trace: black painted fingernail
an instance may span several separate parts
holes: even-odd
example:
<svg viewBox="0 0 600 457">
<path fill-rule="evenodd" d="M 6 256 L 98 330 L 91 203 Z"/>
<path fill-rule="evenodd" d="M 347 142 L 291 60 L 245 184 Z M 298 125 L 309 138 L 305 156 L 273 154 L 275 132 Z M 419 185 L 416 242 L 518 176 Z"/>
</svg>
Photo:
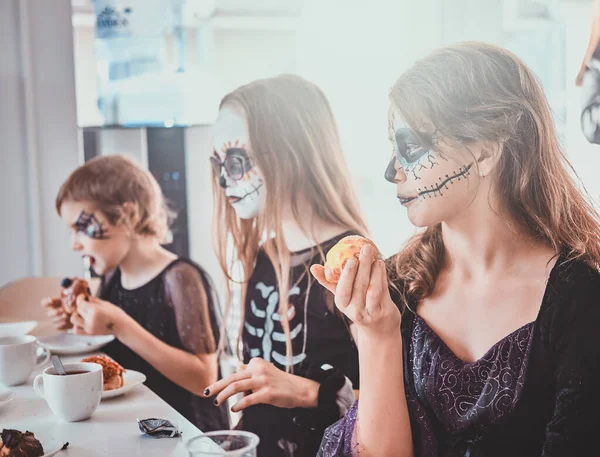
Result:
<svg viewBox="0 0 600 457">
<path fill-rule="evenodd" d="M 213 401 L 214 405 L 218 405 L 218 400 L 216 399 Z"/>
<path fill-rule="evenodd" d="M 210 391 L 207 387 L 203 392 L 205 396 L 209 396 L 210 395 Z"/>
</svg>

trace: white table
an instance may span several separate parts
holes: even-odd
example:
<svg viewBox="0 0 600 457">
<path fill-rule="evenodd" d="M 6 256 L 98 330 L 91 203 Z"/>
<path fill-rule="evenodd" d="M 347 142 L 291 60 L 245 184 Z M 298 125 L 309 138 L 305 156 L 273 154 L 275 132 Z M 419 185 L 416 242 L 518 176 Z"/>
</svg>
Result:
<svg viewBox="0 0 600 457">
<path fill-rule="evenodd" d="M 68 449 L 58 453 L 55 457 L 164 457 L 168 456 L 188 457 L 184 442 L 203 433 L 144 385 L 137 386 L 125 395 L 102 401 L 92 417 L 85 421 L 74 423 L 62 422 L 53 415 L 44 399 L 37 396 L 32 387 L 34 377 L 51 364 L 49 363 L 34 372 L 26 384 L 9 388 L 16 394 L 16 398 L 6 405 L 0 408 L 0 428 L 8 428 L 31 431 L 42 443 L 49 442 L 57 446 L 69 441 Z M 136 419 L 151 417 L 163 418 L 172 421 L 183 433 L 183 437 L 175 438 L 156 439 L 140 433 Z M 66 363 L 79 361 L 83 356 L 64 357 L 60 358 Z M 45 446 L 45 453 L 53 450 Z"/>
</svg>

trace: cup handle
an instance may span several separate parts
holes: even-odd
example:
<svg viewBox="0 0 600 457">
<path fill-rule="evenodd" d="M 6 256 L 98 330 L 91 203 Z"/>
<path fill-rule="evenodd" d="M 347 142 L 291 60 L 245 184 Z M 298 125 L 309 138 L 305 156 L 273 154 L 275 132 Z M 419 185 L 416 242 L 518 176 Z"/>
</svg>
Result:
<svg viewBox="0 0 600 457">
<path fill-rule="evenodd" d="M 43 384 L 43 375 L 41 374 L 36 376 L 33 382 L 33 386 L 34 390 L 38 396 L 45 399 L 44 392 L 43 388 L 39 387 L 44 385 Z"/>
<path fill-rule="evenodd" d="M 37 346 L 43 350 L 45 354 L 45 355 L 44 359 L 40 362 L 36 363 L 36 367 L 38 367 L 47 363 L 50 358 L 50 351 L 46 348 L 42 346 L 39 342 L 36 342 Z"/>
</svg>

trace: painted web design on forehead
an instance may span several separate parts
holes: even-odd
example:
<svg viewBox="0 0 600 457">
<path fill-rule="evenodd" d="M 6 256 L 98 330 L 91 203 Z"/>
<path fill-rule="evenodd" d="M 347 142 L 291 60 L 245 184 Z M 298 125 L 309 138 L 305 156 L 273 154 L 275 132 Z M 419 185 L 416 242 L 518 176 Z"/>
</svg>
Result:
<svg viewBox="0 0 600 457">
<path fill-rule="evenodd" d="M 75 224 L 76 229 L 83 233 L 90 238 L 102 240 L 103 239 L 108 239 L 106 231 L 103 224 L 97 219 L 94 213 L 89 213 L 83 210 L 82 210 Z"/>
</svg>

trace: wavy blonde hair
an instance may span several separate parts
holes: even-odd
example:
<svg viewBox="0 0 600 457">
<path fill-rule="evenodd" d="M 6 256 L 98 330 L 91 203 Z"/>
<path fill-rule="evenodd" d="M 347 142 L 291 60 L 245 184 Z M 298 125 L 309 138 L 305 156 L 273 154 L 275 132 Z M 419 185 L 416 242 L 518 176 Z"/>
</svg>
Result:
<svg viewBox="0 0 600 457">
<path fill-rule="evenodd" d="M 576 175 L 559 144 L 548 102 L 533 72 L 514 54 L 500 47 L 477 42 L 464 42 L 441 48 L 418 62 L 401 76 L 390 90 L 391 101 L 411 127 L 415 128 L 423 118 L 435 126 L 440 135 L 464 144 L 486 141 L 504 145 L 496 168 L 494 191 L 500 199 L 503 208 L 524 233 L 551 246 L 557 252 L 565 252 L 569 259 L 580 258 L 594 268 L 600 267 L 600 217 L 586 193 L 579 188 L 575 179 Z M 445 250 L 440 223 L 411 238 L 395 258 L 392 275 L 403 283 L 408 294 L 417 301 L 431 295 L 444 260 Z"/>
<path fill-rule="evenodd" d="M 252 158 L 263 175 L 266 198 L 265 206 L 260 215 L 251 220 L 240 219 L 228 202 L 217 178 L 213 179 L 214 208 L 213 227 L 213 239 L 221 267 L 228 280 L 224 323 L 230 311 L 232 285 L 235 281 L 231 273 L 232 264 L 237 261 L 242 268 L 241 291 L 241 320 L 237 340 L 238 349 L 243 327 L 245 302 L 248 281 L 252 273 L 259 250 L 264 249 L 276 272 L 280 300 L 279 309 L 286 338 L 287 371 L 291 370 L 292 348 L 287 315 L 287 298 L 290 287 L 291 254 L 282 235 L 282 219 L 289 210 L 305 234 L 313 239 L 318 239 L 312 226 L 308 226 L 301 212 L 300 204 L 304 203 L 311 209 L 313 218 L 363 234 L 367 234 L 367 226 L 360 210 L 343 153 L 335 120 L 329 104 L 322 91 L 314 84 L 294 75 L 282 75 L 276 77 L 254 81 L 237 89 L 224 97 L 220 106 L 231 105 L 242 109 L 248 120 L 250 141 L 254 154 Z M 227 259 L 228 239 L 233 239 L 233 258 Z M 224 345 L 223 330 L 220 347 Z"/>
<path fill-rule="evenodd" d="M 151 173 L 132 159 L 122 155 L 112 155 L 93 158 L 73 171 L 62 185 L 55 200 L 55 207 L 60 216 L 62 204 L 66 201 L 90 202 L 105 215 L 111 225 L 126 225 L 132 232 L 140 235 L 156 237 L 162 242 L 168 242 L 169 227 L 176 214 L 169 209 L 158 183 Z"/>
</svg>

